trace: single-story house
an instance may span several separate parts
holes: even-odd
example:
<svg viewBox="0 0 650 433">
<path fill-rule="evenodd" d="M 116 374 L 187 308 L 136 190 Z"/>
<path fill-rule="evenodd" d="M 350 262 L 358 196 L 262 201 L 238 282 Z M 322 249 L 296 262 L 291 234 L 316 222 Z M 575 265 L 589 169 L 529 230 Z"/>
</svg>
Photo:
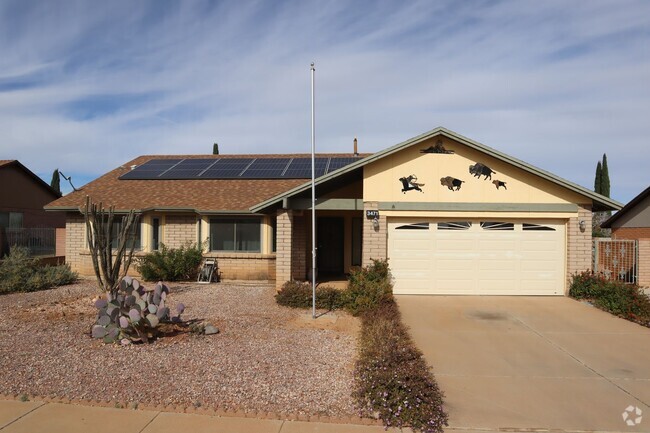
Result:
<svg viewBox="0 0 650 433">
<path fill-rule="evenodd" d="M 34 253 L 40 254 L 51 248 L 50 254 L 56 254 L 55 247 L 56 239 L 62 247 L 65 243 L 65 234 L 64 229 L 66 221 L 65 215 L 52 213 L 44 211 L 44 206 L 62 195 L 17 160 L 0 160 L 0 258 L 7 253 L 12 244 L 17 243 L 30 246 Z M 63 248 L 59 252 L 63 255 Z"/>
<path fill-rule="evenodd" d="M 567 290 L 567 280 L 572 273 L 591 268 L 591 210 L 618 210 L 622 204 L 446 129 L 438 128 L 371 155 L 319 154 L 316 160 L 317 269 L 319 277 L 342 275 L 375 259 L 388 259 L 395 281 L 395 292 L 418 294 L 563 295 Z M 307 280 L 311 263 L 311 176 L 309 155 L 180 155 L 172 156 L 142 156 L 110 172 L 79 190 L 49 204 L 48 210 L 66 212 L 68 236 L 66 255 L 73 269 L 81 273 L 93 273 L 87 250 L 83 218 L 79 210 L 88 194 L 94 201 L 115 206 L 118 211 L 136 210 L 142 214 L 138 243 L 143 252 L 158 248 L 161 242 L 173 247 L 188 241 L 205 243 L 205 255 L 217 257 L 225 279 L 274 279 L 278 286 L 289 279 Z"/>
<path fill-rule="evenodd" d="M 650 287 L 650 187 L 648 187 L 616 213 L 603 223 L 601 227 L 611 229 L 611 237 L 615 240 L 637 240 L 637 281 L 640 286 L 645 287 Z"/>
</svg>

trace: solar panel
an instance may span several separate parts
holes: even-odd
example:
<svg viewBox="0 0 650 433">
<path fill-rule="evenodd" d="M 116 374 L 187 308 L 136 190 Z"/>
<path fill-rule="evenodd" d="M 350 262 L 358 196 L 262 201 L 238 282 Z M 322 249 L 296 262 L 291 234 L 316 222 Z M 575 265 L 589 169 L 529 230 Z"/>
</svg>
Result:
<svg viewBox="0 0 650 433">
<path fill-rule="evenodd" d="M 269 158 L 267 159 L 257 159 L 242 173 L 241 177 L 249 179 L 273 179 L 282 178 L 282 173 L 284 172 L 291 160 L 290 158 Z"/>
<path fill-rule="evenodd" d="M 200 179 L 219 179 L 238 178 L 239 176 L 254 160 L 253 158 L 222 158 L 200 176 Z"/>
<path fill-rule="evenodd" d="M 167 170 L 182 161 L 181 159 L 158 159 L 148 161 L 125 174 L 120 177 L 121 179 L 142 180 L 154 179 Z"/>
<path fill-rule="evenodd" d="M 283 178 L 294 178 L 298 179 L 307 178 L 311 178 L 311 158 L 294 158 L 282 177 Z M 325 174 L 325 171 L 329 158 L 315 158 L 315 174 L 317 178 Z"/>
<path fill-rule="evenodd" d="M 196 178 L 216 161 L 215 159 L 185 159 L 178 163 L 159 175 L 158 178 L 163 179 L 192 179 Z"/>
<path fill-rule="evenodd" d="M 344 167 L 357 161 L 362 158 L 356 157 L 333 157 L 330 161 L 328 168 L 327 173 L 330 173 L 334 171 Z"/>
<path fill-rule="evenodd" d="M 146 162 L 120 177 L 120 179 L 131 180 L 180 179 L 311 179 L 311 158 L 292 158 L 288 157 L 276 158 L 218 158 L 190 159 L 154 159 Z M 319 177 L 362 159 L 358 157 L 316 157 L 315 162 L 315 175 Z"/>
</svg>

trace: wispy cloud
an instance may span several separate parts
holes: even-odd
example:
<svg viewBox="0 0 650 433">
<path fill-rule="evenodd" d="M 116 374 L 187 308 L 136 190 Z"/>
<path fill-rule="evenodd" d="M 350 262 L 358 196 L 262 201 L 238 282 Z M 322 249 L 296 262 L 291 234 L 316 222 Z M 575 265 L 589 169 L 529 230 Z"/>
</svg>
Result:
<svg viewBox="0 0 650 433">
<path fill-rule="evenodd" d="M 475 1 L 347 2 L 340 1 L 146 2 L 0 2 L 0 158 L 17 158 L 45 177 L 57 166 L 80 181 L 91 179 L 142 153 L 208 153 L 216 140 L 224 152 L 307 152 L 309 137 L 309 62 L 317 62 L 317 133 L 319 150 L 348 151 L 356 134 L 364 151 L 377 150 L 441 125 L 587 186 L 591 185 L 596 162 L 607 151 L 614 198 L 625 201 L 650 184 L 644 157 L 648 151 L 650 93 L 650 3 L 643 1 L 514 1 Z"/>
</svg>

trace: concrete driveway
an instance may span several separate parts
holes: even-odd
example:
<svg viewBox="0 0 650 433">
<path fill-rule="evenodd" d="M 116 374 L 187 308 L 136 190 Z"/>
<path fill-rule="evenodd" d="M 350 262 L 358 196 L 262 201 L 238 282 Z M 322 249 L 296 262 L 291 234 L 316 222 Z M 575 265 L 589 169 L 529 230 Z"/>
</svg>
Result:
<svg viewBox="0 0 650 433">
<path fill-rule="evenodd" d="M 619 319 L 586 304 L 565 297 L 478 297 L 412 296 L 395 296 L 405 321 L 418 346 L 422 350 L 446 396 L 446 407 L 450 415 L 450 431 L 502 430 L 615 431 L 650 431 L 650 329 Z M 639 424 L 629 427 L 623 420 L 623 413 L 628 406 L 638 407 L 643 413 Z"/>
</svg>

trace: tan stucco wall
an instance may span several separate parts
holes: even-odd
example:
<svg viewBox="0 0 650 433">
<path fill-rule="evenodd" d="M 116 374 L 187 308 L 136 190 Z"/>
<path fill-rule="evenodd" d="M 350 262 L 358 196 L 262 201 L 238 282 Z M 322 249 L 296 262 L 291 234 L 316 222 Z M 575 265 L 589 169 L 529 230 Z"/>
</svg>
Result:
<svg viewBox="0 0 650 433">
<path fill-rule="evenodd" d="M 483 204 L 558 204 L 577 205 L 577 211 L 544 212 L 540 211 L 439 211 L 381 210 L 379 228 L 375 229 L 369 220 L 364 220 L 364 241 L 363 264 L 368 265 L 371 258 L 385 258 L 387 254 L 387 222 L 389 218 L 401 217 L 418 218 L 447 218 L 461 220 L 465 218 L 489 218 L 512 221 L 530 220 L 564 222 L 566 226 L 566 246 L 567 250 L 566 267 L 567 282 L 573 273 L 591 269 L 591 204 L 589 199 L 515 167 L 448 139 L 443 140 L 444 148 L 455 151 L 455 154 L 423 154 L 419 151 L 435 144 L 438 138 L 429 141 L 386 157 L 364 168 L 364 209 L 377 209 L 379 203 L 468 203 Z M 479 179 L 469 173 L 469 166 L 477 162 L 487 165 L 497 173 L 492 173 L 492 180 L 506 181 L 508 190 L 499 189 L 483 176 Z M 415 173 L 419 183 L 424 183 L 423 192 L 413 191 L 402 193 L 402 184 L 398 179 Z M 459 191 L 451 191 L 440 183 L 440 177 L 451 176 L 465 181 Z M 578 226 L 581 220 L 585 221 L 586 229 L 582 232 Z"/>
<path fill-rule="evenodd" d="M 468 203 L 578 203 L 588 201 L 579 195 L 513 166 L 448 139 L 443 139 L 443 144 L 447 150 L 454 150 L 455 154 L 421 154 L 420 150 L 435 144 L 436 138 L 385 157 L 364 167 L 364 202 L 435 202 Z M 469 173 L 469 167 L 477 162 L 488 166 L 497 173 L 492 175 L 492 180 L 506 181 L 508 190 L 501 188 L 497 190 L 490 180 L 478 179 Z M 402 184 L 398 179 L 412 174 L 416 175 L 419 183 L 424 183 L 423 192 L 413 191 L 402 193 Z M 452 191 L 440 184 L 440 178 L 450 176 L 465 181 L 459 191 Z"/>
</svg>

